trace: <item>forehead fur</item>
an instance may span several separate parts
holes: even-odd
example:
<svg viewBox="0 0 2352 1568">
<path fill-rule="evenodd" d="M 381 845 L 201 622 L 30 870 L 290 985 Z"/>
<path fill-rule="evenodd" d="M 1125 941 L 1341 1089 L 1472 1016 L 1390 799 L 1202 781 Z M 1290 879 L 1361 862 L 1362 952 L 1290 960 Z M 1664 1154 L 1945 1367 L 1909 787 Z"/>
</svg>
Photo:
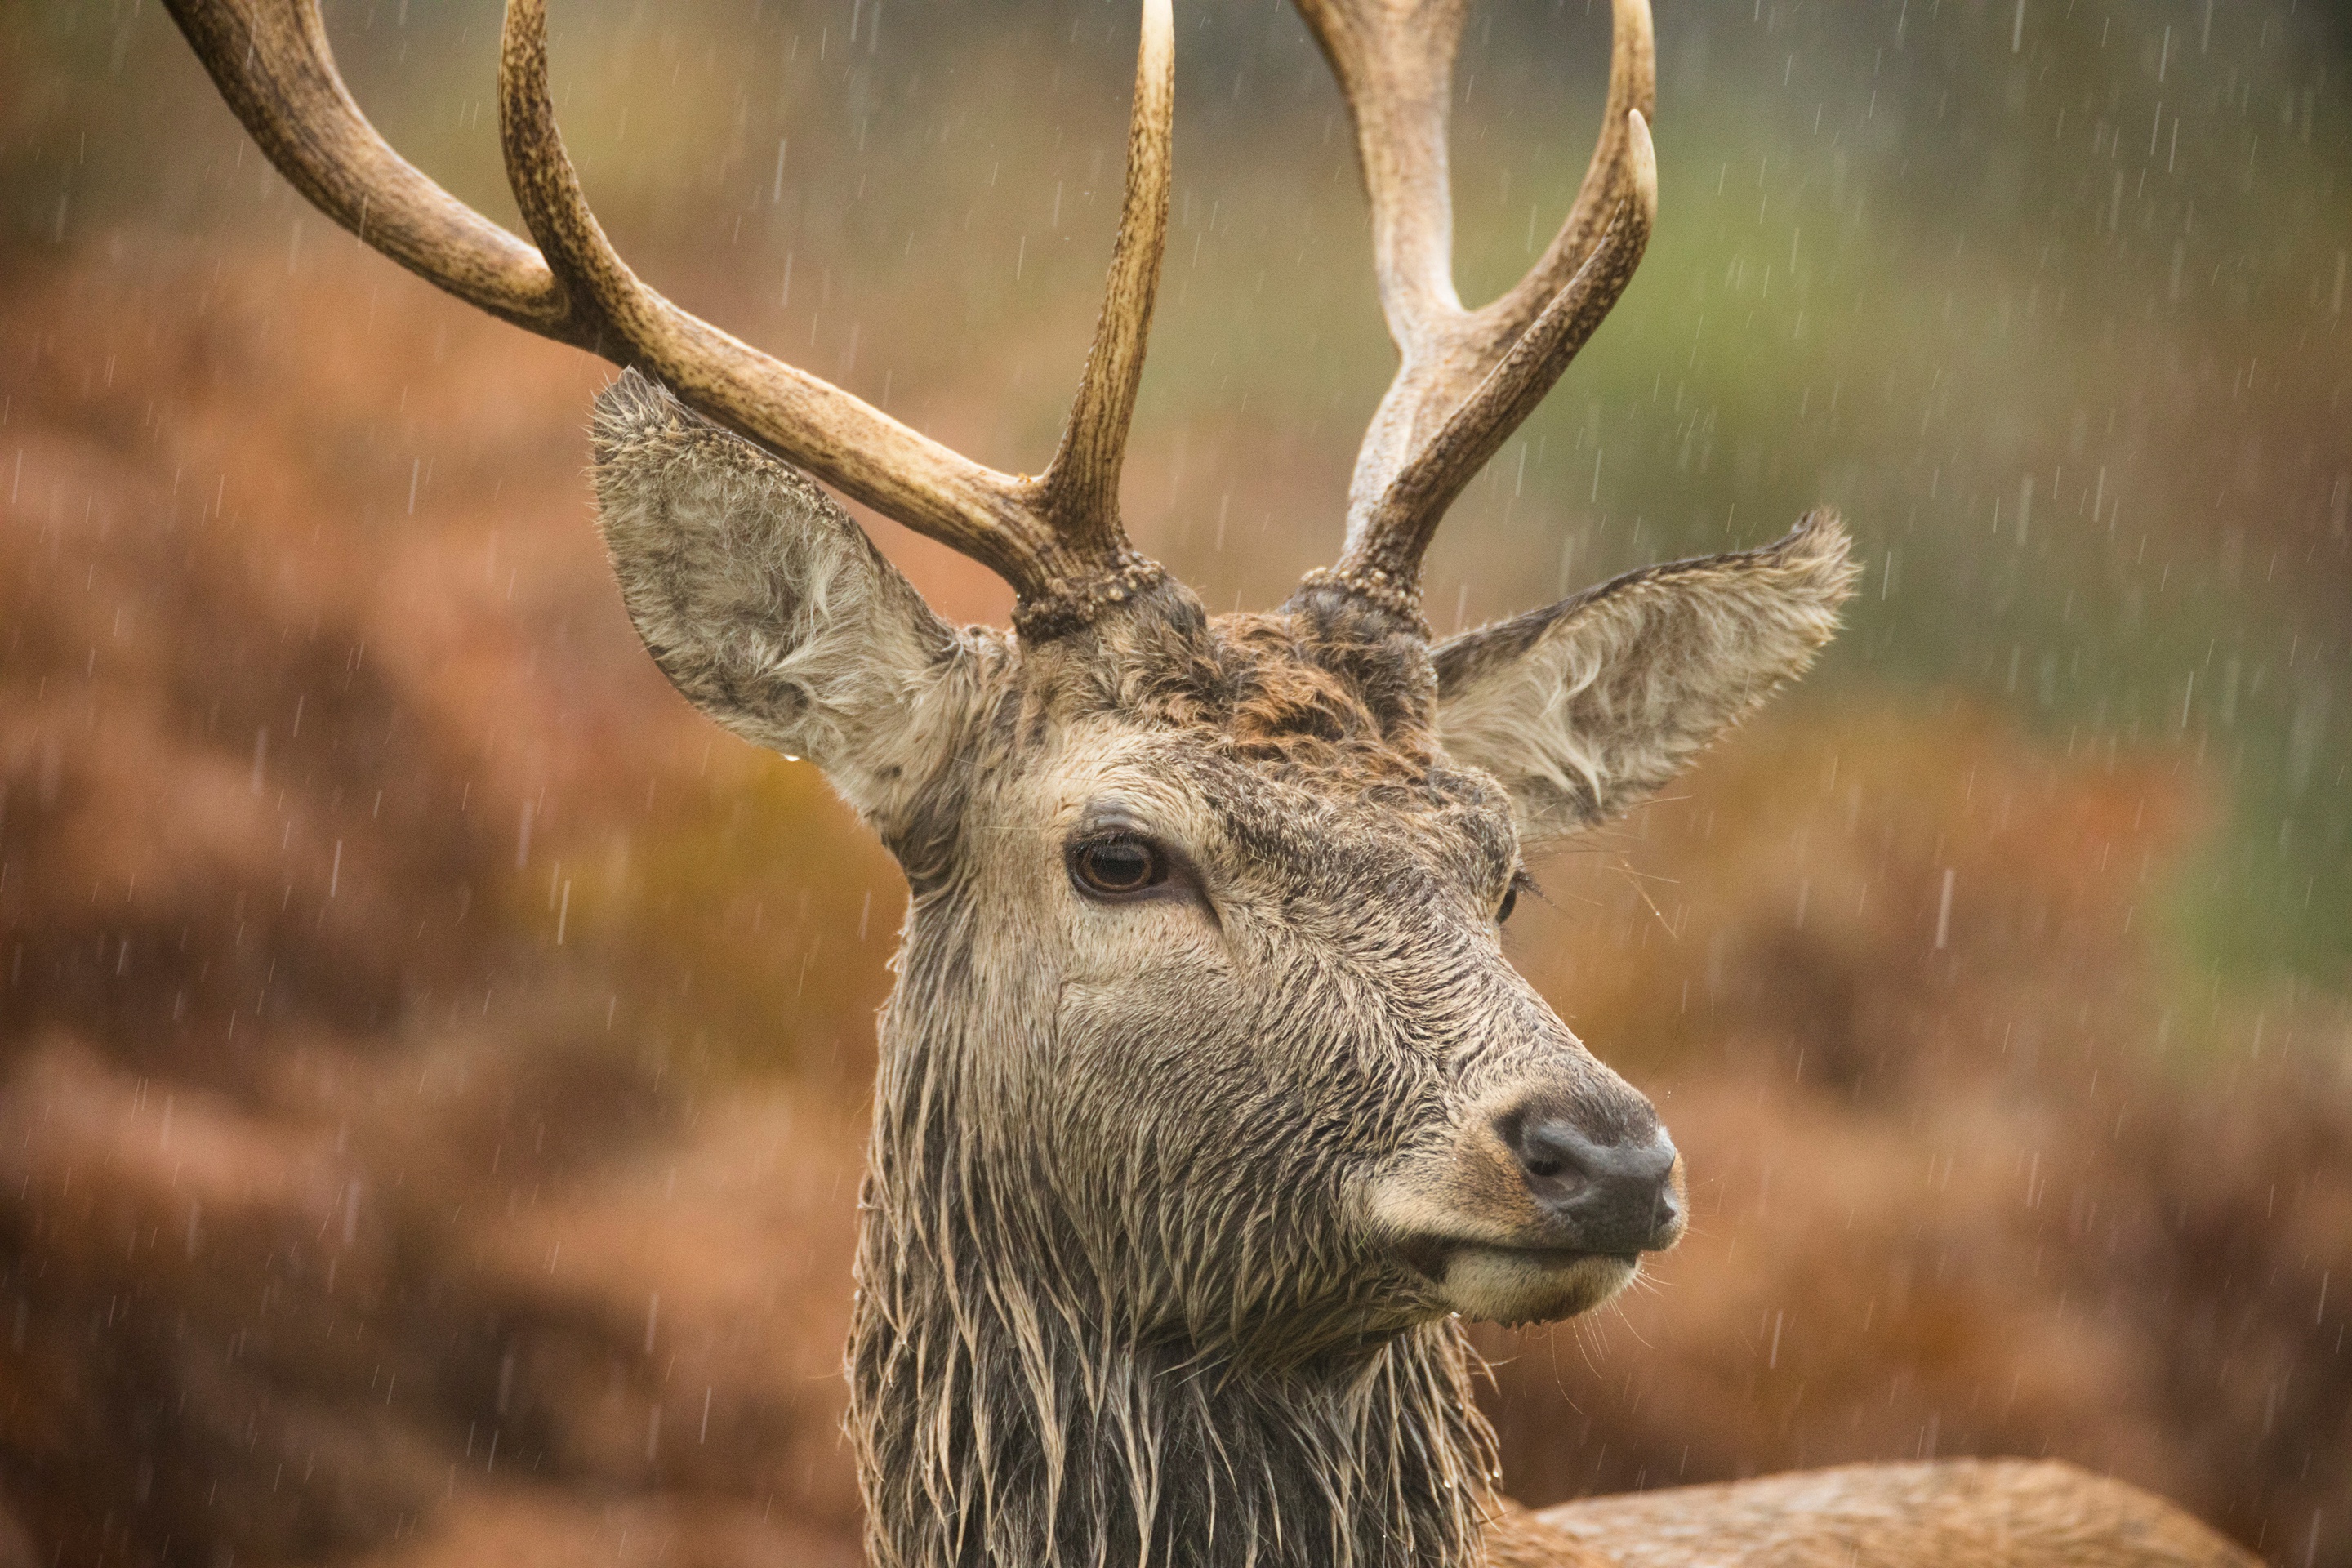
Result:
<svg viewBox="0 0 2352 1568">
<path fill-rule="evenodd" d="M 1276 612 L 1206 616 L 1190 595 L 1180 590 L 1150 600 L 1087 636 L 1042 648 L 1031 663 L 1041 679 L 1027 695 L 1028 718 L 1040 728 L 1100 716 L 1145 728 L 1193 732 L 1224 755 L 1296 784 L 1319 784 L 1334 792 L 1423 784 L 1443 764 L 1433 735 L 1435 678 L 1424 643 L 1338 596 L 1295 603 Z"/>
<path fill-rule="evenodd" d="M 1282 866 L 1335 886 L 1429 874 L 1484 890 L 1517 863 L 1517 842 L 1507 797 L 1490 778 L 1454 764 L 1435 740 L 1433 672 L 1423 643 L 1309 605 L 1208 618 L 1183 598 L 1169 612 L 1132 616 L 1082 642 L 1047 645 L 1025 659 L 1020 749 L 1064 753 L 1049 772 L 1077 791 L 1066 805 L 1105 786 L 1177 812 L 1170 826 L 1201 809 L 1223 845 L 1255 863 Z"/>
</svg>

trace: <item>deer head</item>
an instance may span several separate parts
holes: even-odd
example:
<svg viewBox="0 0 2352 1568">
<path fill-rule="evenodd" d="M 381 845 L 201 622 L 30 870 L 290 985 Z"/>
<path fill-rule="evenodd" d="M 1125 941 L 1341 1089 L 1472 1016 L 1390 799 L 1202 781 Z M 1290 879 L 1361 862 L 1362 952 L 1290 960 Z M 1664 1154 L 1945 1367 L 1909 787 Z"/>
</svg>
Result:
<svg viewBox="0 0 2352 1568">
<path fill-rule="evenodd" d="M 1356 464 L 1343 553 L 1274 611 L 1215 616 L 1125 537 L 1117 488 L 1166 229 L 1173 37 L 1167 0 L 1146 0 L 1122 215 L 1101 321 L 1058 452 L 1035 479 L 992 471 L 680 310 L 629 271 L 591 215 L 551 121 L 541 0 L 510 0 L 500 63 L 501 126 L 510 182 L 537 250 L 488 224 L 403 162 L 367 125 L 337 77 L 312 0 L 166 0 L 234 110 L 305 195 L 383 252 L 481 309 L 623 364 L 593 423 L 599 511 L 629 615 L 677 689 L 737 734 L 817 763 L 896 854 L 913 889 L 895 996 L 885 1016 L 852 1367 L 877 1561 L 965 1560 L 1450 1562 L 1470 1549 L 1493 1466 L 1453 1318 L 1556 1320 L 1602 1302 L 1684 1229 L 1681 1163 L 1650 1103 L 1594 1058 L 1505 960 L 1499 938 L 1530 855 L 1639 801 L 1813 657 L 1851 581 L 1843 531 L 1822 512 L 1769 548 L 1643 570 L 1516 619 L 1433 644 L 1420 608 L 1421 557 L 1448 504 L 1550 387 L 1632 278 L 1654 215 L 1653 47 L 1646 0 L 1618 0 L 1607 121 L 1574 209 L 1540 262 L 1501 300 L 1466 310 L 1452 282 L 1445 122 L 1463 0 L 1299 0 L 1351 107 L 1371 211 L 1380 299 L 1402 361 Z M 814 479 L 986 563 L 1018 591 L 1012 632 L 944 624 Z"/>
</svg>

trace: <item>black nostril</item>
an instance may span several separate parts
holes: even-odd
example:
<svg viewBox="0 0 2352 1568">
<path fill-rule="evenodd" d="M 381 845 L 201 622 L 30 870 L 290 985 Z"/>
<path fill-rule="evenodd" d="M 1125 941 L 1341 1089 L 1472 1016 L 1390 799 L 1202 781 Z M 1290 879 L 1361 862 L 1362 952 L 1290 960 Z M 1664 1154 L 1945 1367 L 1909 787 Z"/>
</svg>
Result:
<svg viewBox="0 0 2352 1568">
<path fill-rule="evenodd" d="M 1661 1245 L 1680 1217 L 1680 1206 L 1671 1181 L 1677 1152 L 1662 1127 L 1649 1137 L 1603 1144 L 1563 1118 L 1506 1117 L 1496 1126 L 1518 1163 L 1530 1194 L 1549 1216 L 1587 1251 L 1631 1254 Z"/>
<path fill-rule="evenodd" d="M 1580 1186 L 1607 1163 L 1607 1151 L 1565 1120 L 1530 1120 L 1519 1122 L 1515 1138 L 1506 1134 L 1525 1173 L 1539 1182 L 1562 1182 Z"/>
</svg>

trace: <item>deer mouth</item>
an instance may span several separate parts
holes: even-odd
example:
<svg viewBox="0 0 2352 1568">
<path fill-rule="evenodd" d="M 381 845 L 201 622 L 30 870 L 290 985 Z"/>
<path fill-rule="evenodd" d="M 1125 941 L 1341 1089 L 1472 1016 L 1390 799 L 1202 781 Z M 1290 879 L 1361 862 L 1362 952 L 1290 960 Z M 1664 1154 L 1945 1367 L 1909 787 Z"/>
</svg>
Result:
<svg viewBox="0 0 2352 1568">
<path fill-rule="evenodd" d="M 1578 1316 L 1605 1303 L 1632 1282 L 1640 1268 L 1639 1254 L 1600 1253 L 1557 1247 L 1517 1246 L 1459 1237 L 1429 1236 L 1407 1242 L 1399 1249 L 1416 1273 L 1428 1281 L 1430 1291 L 1443 1310 L 1472 1320 L 1514 1325 L 1554 1321 Z"/>
</svg>

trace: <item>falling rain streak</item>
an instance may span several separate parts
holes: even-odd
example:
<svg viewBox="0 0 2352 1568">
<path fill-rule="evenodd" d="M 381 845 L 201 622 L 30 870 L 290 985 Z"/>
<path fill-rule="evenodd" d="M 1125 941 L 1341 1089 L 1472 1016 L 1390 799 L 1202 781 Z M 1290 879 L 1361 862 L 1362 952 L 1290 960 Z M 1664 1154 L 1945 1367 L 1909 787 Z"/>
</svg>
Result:
<svg viewBox="0 0 2352 1568">
<path fill-rule="evenodd" d="M 1859 1459 L 2049 1453 L 2159 1488 L 2279 1563 L 2352 1568 L 2352 32 L 2326 7 L 2280 0 L 1759 0 L 1660 9 L 1660 229 L 1624 303 L 1459 502 L 1428 563 L 1440 631 L 1513 615 L 1650 563 L 1759 545 L 1821 501 L 1844 511 L 1869 574 L 1822 667 L 1656 800 L 1535 866 L 1505 950 L 1596 1052 L 1655 1096 L 1689 1162 L 1696 1229 L 1606 1321 L 1519 1333 L 1481 1327 L 1507 1486 L 1529 1502 Z M 835 1382 L 880 1005 L 908 884 L 812 765 L 768 756 L 697 717 L 640 649 L 593 533 L 583 431 L 601 366 L 457 308 L 315 216 L 236 132 L 158 6 L 54 6 L 0 47 L 0 1309 L 11 1357 L 0 1537 L 42 1562 L 392 1560 L 525 1529 L 563 1561 L 653 1563 L 686 1519 L 759 1555 L 855 1554 L 859 1527 Z M 1137 20 L 1120 5 L 690 0 L 658 7 L 554 7 L 557 110 L 584 184 L 631 264 L 698 313 L 1008 473 L 1044 469 L 1093 327 L 1119 205 Z M 1339 539 L 1358 435 L 1391 374 L 1349 126 L 1302 25 L 1284 7 L 1181 6 L 1172 230 L 1120 508 L 1138 543 L 1223 609 L 1272 606 Z M 1457 70 L 1452 184 L 1462 293 L 1479 304 L 1520 274 L 1573 199 L 1599 107 L 1608 6 L 1480 2 Z M 357 96 L 407 157 L 474 202 L 499 193 L 493 4 L 328 7 Z M 989 574 L 880 525 L 876 537 L 950 622 L 1005 623 L 1011 595 Z"/>
</svg>

